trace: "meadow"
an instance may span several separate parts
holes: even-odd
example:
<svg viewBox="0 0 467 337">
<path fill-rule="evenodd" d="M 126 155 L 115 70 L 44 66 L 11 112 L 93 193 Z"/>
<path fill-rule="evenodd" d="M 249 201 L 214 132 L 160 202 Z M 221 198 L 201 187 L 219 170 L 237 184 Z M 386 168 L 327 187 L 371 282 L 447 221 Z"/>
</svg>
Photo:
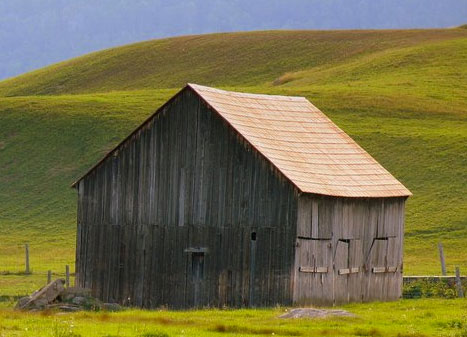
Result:
<svg viewBox="0 0 467 337">
<path fill-rule="evenodd" d="M 467 271 L 467 195 L 467 50 L 467 29 L 455 28 L 434 30 L 366 31 L 281 31 L 217 34 L 148 41 L 94 53 L 0 82 L 0 272 L 7 271 L 13 275 L 0 275 L 0 295 L 17 296 L 33 290 L 44 283 L 46 271 L 63 272 L 65 264 L 74 265 L 76 195 L 70 184 L 185 84 L 190 82 L 247 92 L 304 96 L 316 105 L 414 193 L 407 203 L 404 255 L 404 274 L 439 274 L 437 243 L 443 241 L 450 275 L 458 265 L 463 272 Z M 24 265 L 23 246 L 26 242 L 30 244 L 32 276 L 20 275 Z M 31 315 L 31 328 L 36 324 L 53 324 L 54 318 Z"/>
<path fill-rule="evenodd" d="M 313 319 L 283 319 L 278 317 L 291 308 L 223 310 L 168 311 L 164 309 L 153 311 L 129 310 L 115 313 L 101 312 L 59 313 L 55 312 L 23 313 L 0 309 L 0 336 L 24 337 L 29 336 L 40 337 L 44 336 L 61 337 L 158 337 L 181 336 L 351 336 L 386 336 L 409 337 L 442 336 L 467 337 L 467 302 L 463 300 L 449 300 L 432 299 L 428 300 L 405 300 L 398 302 L 347 305 L 342 307 L 356 316 Z"/>
</svg>

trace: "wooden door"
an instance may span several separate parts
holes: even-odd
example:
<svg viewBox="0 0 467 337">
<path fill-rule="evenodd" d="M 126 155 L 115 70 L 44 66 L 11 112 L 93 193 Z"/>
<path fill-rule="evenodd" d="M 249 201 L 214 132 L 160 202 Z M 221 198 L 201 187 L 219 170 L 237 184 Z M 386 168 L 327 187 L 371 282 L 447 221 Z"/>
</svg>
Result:
<svg viewBox="0 0 467 337">
<path fill-rule="evenodd" d="M 367 299 L 378 300 L 384 300 L 386 291 L 386 280 L 385 273 L 386 275 L 387 257 L 387 245 L 388 241 L 387 238 L 377 238 L 374 239 L 367 258 L 367 269 L 369 272 L 368 283 L 365 296 Z"/>
<path fill-rule="evenodd" d="M 348 285 L 349 263 L 349 240 L 338 240 L 336 248 L 334 255 L 334 269 L 335 273 L 334 290 L 334 303 L 343 303 L 348 302 Z"/>
<path fill-rule="evenodd" d="M 296 302 L 306 304 L 326 304 L 332 295 L 332 247 L 331 240 L 299 239 L 297 243 L 299 252 L 297 253 L 298 261 L 297 269 L 298 275 L 298 292 L 296 296 Z"/>
<path fill-rule="evenodd" d="M 358 239 L 340 239 L 338 241 L 334 257 L 335 280 L 334 285 L 334 303 L 344 303 L 352 301 L 357 301 L 361 300 L 361 275 L 363 263 L 363 254 L 361 241 Z"/>
<path fill-rule="evenodd" d="M 348 272 L 349 270 L 348 281 L 348 290 L 349 294 L 348 298 L 350 302 L 355 301 L 362 301 L 362 286 L 364 257 L 363 250 L 363 245 L 361 239 L 353 239 L 349 241 L 349 265 Z"/>
</svg>

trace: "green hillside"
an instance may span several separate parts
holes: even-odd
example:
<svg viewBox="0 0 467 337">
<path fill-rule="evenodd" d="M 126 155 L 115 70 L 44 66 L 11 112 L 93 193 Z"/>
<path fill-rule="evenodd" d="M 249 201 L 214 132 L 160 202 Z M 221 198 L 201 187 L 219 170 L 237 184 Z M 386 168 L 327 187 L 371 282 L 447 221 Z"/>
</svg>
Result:
<svg viewBox="0 0 467 337">
<path fill-rule="evenodd" d="M 438 274 L 439 270 L 436 243 L 444 242 L 449 273 L 458 265 L 467 270 L 467 178 L 467 29 L 447 29 L 443 30 L 358 31 L 278 31 L 191 36 L 144 42 L 94 53 L 0 82 L 0 271 L 20 271 L 23 263 L 22 244 L 29 242 L 31 249 L 31 265 L 36 276 L 0 276 L 0 293 L 23 292 L 43 281 L 42 273 L 49 269 L 60 271 L 74 260 L 76 204 L 75 191 L 68 187 L 82 173 L 188 81 L 242 91 L 305 96 L 337 123 L 409 188 L 414 194 L 407 205 L 405 253 L 405 274 Z"/>
<path fill-rule="evenodd" d="M 462 29 L 438 30 L 420 30 L 344 31 L 276 31 L 199 35 L 149 41 L 102 51 L 87 55 L 11 79 L 0 83 L 0 95 L 11 96 L 48 95 L 104 92 L 119 90 L 177 88 L 185 84 L 188 80 L 195 83 L 200 82 L 214 86 L 243 86 L 266 85 L 287 72 L 335 67 L 360 60 L 367 60 L 361 57 L 372 55 L 378 57 L 385 53 L 416 46 L 421 47 L 439 42 L 467 38 L 467 32 Z"/>
</svg>

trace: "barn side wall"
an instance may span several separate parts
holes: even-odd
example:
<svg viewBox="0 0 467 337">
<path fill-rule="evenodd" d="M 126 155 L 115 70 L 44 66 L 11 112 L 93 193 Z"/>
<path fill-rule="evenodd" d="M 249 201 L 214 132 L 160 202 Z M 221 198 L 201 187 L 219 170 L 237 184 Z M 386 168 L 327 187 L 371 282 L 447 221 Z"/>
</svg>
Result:
<svg viewBox="0 0 467 337">
<path fill-rule="evenodd" d="M 298 207 L 296 250 L 294 272 L 295 281 L 293 298 L 295 303 L 324 305 L 375 300 L 394 300 L 400 298 L 402 282 L 402 260 L 405 198 L 336 198 L 304 194 L 300 196 Z"/>
<path fill-rule="evenodd" d="M 76 268 L 78 285 L 92 289 L 94 295 L 103 300 L 153 308 L 164 305 L 175 308 L 211 305 L 209 306 L 261 306 L 291 303 L 295 235 L 297 208 L 297 196 L 295 188 L 246 142 L 215 112 L 210 109 L 190 89 L 186 89 L 125 143 L 121 148 L 78 183 L 78 227 Z"/>
</svg>

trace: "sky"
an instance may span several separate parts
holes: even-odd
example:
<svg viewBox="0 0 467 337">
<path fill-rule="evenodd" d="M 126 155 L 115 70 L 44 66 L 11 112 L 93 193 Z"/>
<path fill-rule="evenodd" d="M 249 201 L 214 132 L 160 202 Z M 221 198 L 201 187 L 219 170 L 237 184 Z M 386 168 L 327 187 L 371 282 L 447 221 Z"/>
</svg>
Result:
<svg viewBox="0 0 467 337">
<path fill-rule="evenodd" d="M 0 80 L 51 64 L 97 50 L 150 39 L 182 35 L 221 32 L 278 29 L 386 29 L 455 27 L 467 23 L 467 0 L 245 0 L 59 0 L 0 0 Z"/>
</svg>

